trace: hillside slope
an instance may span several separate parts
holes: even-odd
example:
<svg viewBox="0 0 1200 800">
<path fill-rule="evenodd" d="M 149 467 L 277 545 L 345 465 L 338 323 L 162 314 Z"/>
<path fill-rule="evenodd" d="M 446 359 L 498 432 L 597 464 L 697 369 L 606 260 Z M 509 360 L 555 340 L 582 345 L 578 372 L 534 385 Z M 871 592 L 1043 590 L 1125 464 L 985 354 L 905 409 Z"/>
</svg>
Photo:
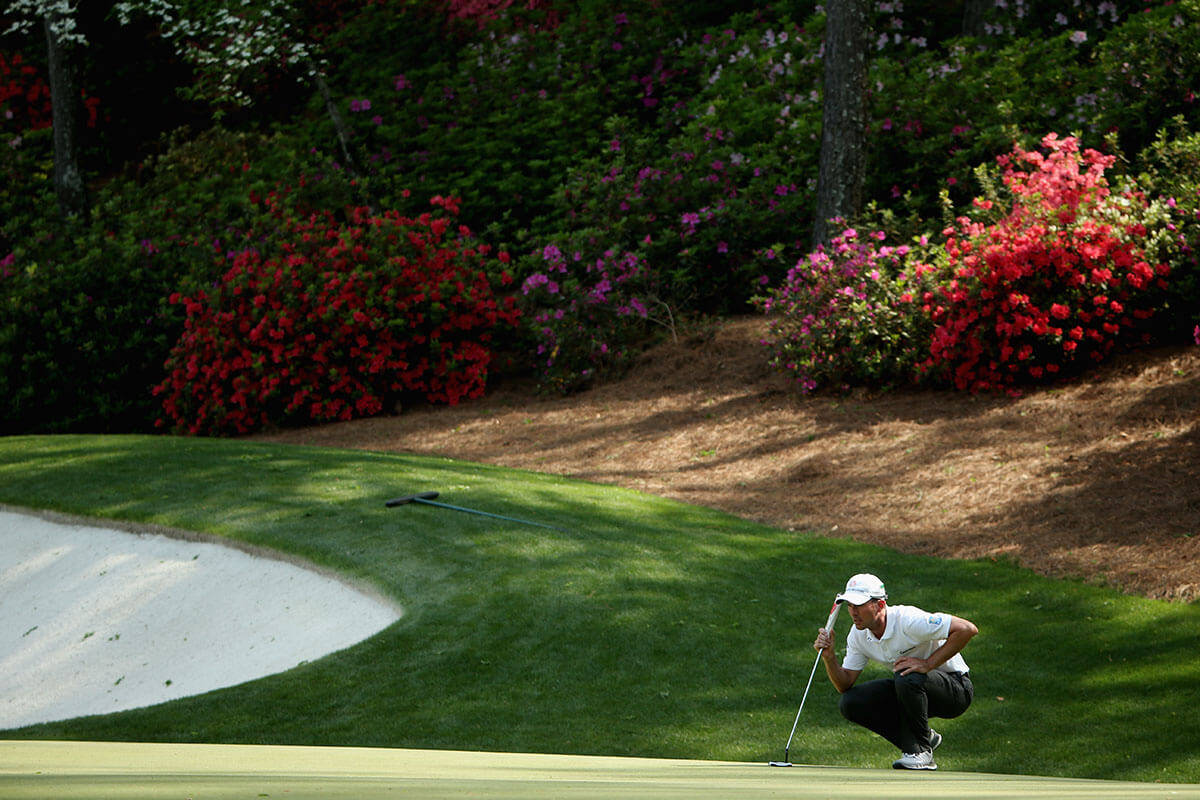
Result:
<svg viewBox="0 0 1200 800">
<path fill-rule="evenodd" d="M 1190 602 L 1200 597 L 1200 347 L 1162 349 L 1122 357 L 1089 378 L 1015 399 L 926 390 L 799 397 L 768 367 L 758 341 L 766 325 L 762 317 L 727 321 L 704 335 L 655 347 L 623 379 L 568 398 L 535 396 L 525 385 L 502 386 L 484 399 L 448 408 L 419 408 L 394 416 L 260 435 L 265 440 L 436 455 L 547 472 L 646 491 L 776 525 L 875 542 L 903 551 L 961 558 L 1006 557 L 1045 574 L 1078 576 L 1153 597 Z"/>
</svg>

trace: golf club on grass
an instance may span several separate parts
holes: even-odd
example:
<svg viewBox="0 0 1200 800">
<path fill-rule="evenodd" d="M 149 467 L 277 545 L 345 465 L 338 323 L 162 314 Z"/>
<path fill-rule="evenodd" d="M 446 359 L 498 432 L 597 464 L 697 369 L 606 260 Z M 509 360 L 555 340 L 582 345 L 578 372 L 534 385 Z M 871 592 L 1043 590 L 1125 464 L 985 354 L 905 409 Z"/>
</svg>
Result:
<svg viewBox="0 0 1200 800">
<path fill-rule="evenodd" d="M 448 509 L 514 522 L 546 528 L 562 532 L 567 532 L 560 528 L 542 523 L 518 519 L 473 509 L 456 506 L 434 501 L 440 494 L 436 491 L 428 491 L 401 497 L 386 501 L 385 506 L 392 507 L 415 502 Z"/>
<path fill-rule="evenodd" d="M 790 746 L 814 676 L 818 665 L 821 660 L 821 653 L 818 652 L 809 677 L 792 729 L 785 746 L 785 757 L 783 761 L 770 761 L 769 765 L 775 767 L 789 767 L 793 766 L 789 759 L 790 755 Z M 835 599 L 824 629 L 832 632 L 841 606 Z"/>
</svg>

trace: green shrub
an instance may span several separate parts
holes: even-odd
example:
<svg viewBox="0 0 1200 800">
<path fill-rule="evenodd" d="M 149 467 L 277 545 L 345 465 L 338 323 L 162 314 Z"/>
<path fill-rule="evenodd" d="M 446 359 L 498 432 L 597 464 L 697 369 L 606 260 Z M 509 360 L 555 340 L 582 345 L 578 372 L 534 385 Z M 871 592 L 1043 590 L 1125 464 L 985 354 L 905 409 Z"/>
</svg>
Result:
<svg viewBox="0 0 1200 800">
<path fill-rule="evenodd" d="M 0 191 L 6 214 L 0 224 L 0 422 L 4 433 L 78 431 L 122 432 L 151 430 L 158 410 L 151 389 L 163 379 L 163 364 L 182 327 L 182 314 L 166 302 L 169 295 L 212 284 L 227 268 L 226 255 L 249 247 L 257 230 L 271 230 L 260 224 L 261 210 L 248 198 L 273 186 L 275 178 L 295 174 L 304 187 L 294 202 L 311 207 L 352 196 L 352 187 L 336 177 L 299 179 L 308 164 L 274 137 L 261 137 L 213 129 L 193 138 L 182 133 L 165 143 L 163 155 L 150 159 L 136 178 L 117 177 L 97 191 L 88 219 L 59 224 L 46 173 L 22 171 L 42 164 L 44 132 L 27 137 L 21 148 L 0 148 L 0 168 L 15 181 Z"/>
<path fill-rule="evenodd" d="M 1154 261 L 1164 261 L 1171 266 L 1171 279 L 1166 301 L 1155 320 L 1158 336 L 1167 341 L 1195 341 L 1195 326 L 1200 323 L 1200 133 L 1189 133 L 1182 118 L 1176 118 L 1137 159 L 1138 174 L 1137 183 L 1149 195 L 1158 198 L 1159 219 L 1150 222 L 1150 234 L 1145 250 Z"/>
<path fill-rule="evenodd" d="M 813 94 L 818 74 L 817 38 L 762 11 L 732 18 L 723 30 L 705 32 L 659 57 L 644 74 L 635 74 L 639 111 L 609 118 L 602 141 L 586 156 L 577 158 L 555 200 L 556 231 L 547 234 L 536 251 L 518 262 L 533 307 L 529 316 L 538 337 L 538 365 L 545 386 L 565 391 L 585 384 L 602 371 L 620 366 L 653 329 L 649 321 L 672 328 L 689 315 L 745 312 L 768 273 L 782 274 L 783 265 L 761 257 L 775 242 L 806 238 L 812 203 L 819 115 Z M 657 114 L 659 125 L 647 125 L 647 114 Z M 558 289 L 545 291 L 548 279 Z"/>
<path fill-rule="evenodd" d="M 500 242 L 515 243 L 543 224 L 556 190 L 573 161 L 600 144 L 605 118 L 641 107 L 639 86 L 630 78 L 650 71 L 669 34 L 657 24 L 661 16 L 651 5 L 633 6 L 618 19 L 614 11 L 602 17 L 569 16 L 552 30 L 486 28 L 466 41 L 439 38 L 436 24 L 414 8 L 372 12 L 346 29 L 345 36 L 355 35 L 380 13 L 389 18 L 380 23 L 395 28 L 412 19 L 414 32 L 400 34 L 407 39 L 418 35 L 435 57 L 413 60 L 413 52 L 397 47 L 386 66 L 355 60 L 340 68 L 334 80 L 349 93 L 340 109 L 354 133 L 354 145 L 380 205 L 412 213 L 435 192 L 462 196 L 467 224 Z"/>
<path fill-rule="evenodd" d="M 1150 144 L 1160 129 L 1173 117 L 1181 117 L 1192 130 L 1200 124 L 1200 49 L 1195 45 L 1200 39 L 1200 1 L 1181 0 L 1174 3 L 1166 3 L 1133 15 L 1122 25 L 1112 31 L 1096 48 L 1097 85 L 1094 91 L 1094 125 L 1104 131 L 1118 131 L 1120 145 L 1125 152 L 1136 153 Z"/>
<path fill-rule="evenodd" d="M 971 39 L 952 42 L 947 49 L 882 55 L 872 60 L 871 76 L 879 91 L 872 93 L 872 104 L 866 196 L 882 204 L 906 203 L 930 217 L 937 213 L 940 193 L 947 190 L 955 203 L 969 203 L 974 166 L 1007 151 L 1015 141 L 1032 146 L 1037 138 L 1029 133 L 1064 127 L 1071 129 L 1088 127 L 1093 109 L 1084 99 L 1094 90 L 1093 72 L 1067 33 L 1055 37 L 1023 39 L 979 49 Z"/>
<path fill-rule="evenodd" d="M 882 204 L 914 206 L 923 216 L 935 215 L 939 193 L 947 189 L 956 203 L 970 202 L 972 168 L 1018 143 L 1033 147 L 1040 132 L 1053 129 L 1076 132 L 1097 145 L 1108 132 L 1119 128 L 1125 148 L 1135 151 L 1145 146 L 1166 117 L 1185 112 L 1196 122 L 1193 94 L 1197 81 L 1195 1 L 1149 9 L 1132 2 L 1080 2 L 1070 5 L 1012 3 L 988 9 L 981 38 L 958 36 L 940 11 L 927 4 L 907 5 L 886 19 L 876 18 L 876 42 L 870 59 L 872 116 L 866 196 Z M 928 25 L 913 24 L 922 14 L 931 16 Z M 951 35 L 938 39 L 937 30 Z"/>
<path fill-rule="evenodd" d="M 79 234 L 56 233 L 38 253 L 54 260 L 33 259 L 27 251 L 8 257 L 0 283 L 0 433 L 87 431 L 103 432 L 149 430 L 152 408 L 149 389 L 159 378 L 172 322 L 159 303 L 175 278 L 148 249 L 131 239 L 110 237 L 101 231 L 89 230 Z"/>
<path fill-rule="evenodd" d="M 566 224 L 555 240 L 590 255 L 609 251 L 635 253 L 652 270 L 651 290 L 671 308 L 696 313 L 744 313 L 763 273 L 759 254 L 775 243 L 807 238 L 813 204 L 820 124 L 819 102 L 815 98 L 820 63 L 814 57 L 818 39 L 793 25 L 764 16 L 743 15 L 730 20 L 730 28 L 702 34 L 641 80 L 645 101 L 666 105 L 663 133 L 647 128 L 628 116 L 608 121 L 605 140 L 595 153 L 578 161 L 559 196 L 558 217 Z"/>
</svg>

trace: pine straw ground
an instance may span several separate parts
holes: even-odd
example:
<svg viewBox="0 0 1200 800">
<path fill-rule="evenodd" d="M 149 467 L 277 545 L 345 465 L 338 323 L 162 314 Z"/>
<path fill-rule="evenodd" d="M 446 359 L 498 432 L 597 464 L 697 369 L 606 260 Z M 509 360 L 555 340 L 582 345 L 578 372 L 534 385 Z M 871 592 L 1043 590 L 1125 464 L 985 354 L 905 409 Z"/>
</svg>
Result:
<svg viewBox="0 0 1200 800">
<path fill-rule="evenodd" d="M 874 542 L 897 550 L 960 558 L 1009 558 L 1046 575 L 1081 577 L 1149 596 L 1187 602 L 1200 598 L 1200 347 L 1162 349 L 1121 357 L 1098 373 L 1059 388 L 1038 390 L 1017 399 L 925 390 L 800 397 L 767 364 L 759 340 L 767 323 L 758 317 L 728 321 L 684 340 L 665 343 L 648 352 L 624 378 L 567 398 L 536 396 L 524 383 L 503 384 L 484 398 L 454 407 L 409 409 L 400 415 L 259 435 L 261 440 L 435 455 L 546 472 L 631 488 L 725 511 L 769 524 Z"/>
</svg>

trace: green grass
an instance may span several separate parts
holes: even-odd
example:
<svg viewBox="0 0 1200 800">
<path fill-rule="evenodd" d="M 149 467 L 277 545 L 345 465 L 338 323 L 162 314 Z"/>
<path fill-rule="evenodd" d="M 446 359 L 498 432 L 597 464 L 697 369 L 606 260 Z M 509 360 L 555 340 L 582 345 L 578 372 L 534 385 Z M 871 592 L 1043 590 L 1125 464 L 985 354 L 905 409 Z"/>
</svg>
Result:
<svg viewBox="0 0 1200 800">
<path fill-rule="evenodd" d="M 780 757 L 813 659 L 812 638 L 846 576 L 867 569 L 885 577 L 894 600 L 965 615 L 982 629 L 966 652 L 979 695 L 966 716 L 936 725 L 946 737 L 938 762 L 950 770 L 1200 783 L 1200 722 L 1193 710 L 1200 698 L 1200 608 L 1131 597 L 1085 583 L 1048 580 L 1004 562 L 940 560 L 756 525 L 724 514 L 640 494 L 548 476 L 438 459 L 200 439 L 71 436 L 0 438 L 0 503 L 205 531 L 295 554 L 371 584 L 403 604 L 404 619 L 355 647 L 279 675 L 146 709 L 6 731 L 5 738 L 336 745 L 696 758 L 757 762 Z M 840 719 L 833 690 L 819 674 L 791 748 L 794 762 L 879 767 L 895 756 L 888 744 Z M 386 498 L 436 488 L 446 502 L 563 527 L 564 533 L 424 506 L 383 507 Z"/>
</svg>

